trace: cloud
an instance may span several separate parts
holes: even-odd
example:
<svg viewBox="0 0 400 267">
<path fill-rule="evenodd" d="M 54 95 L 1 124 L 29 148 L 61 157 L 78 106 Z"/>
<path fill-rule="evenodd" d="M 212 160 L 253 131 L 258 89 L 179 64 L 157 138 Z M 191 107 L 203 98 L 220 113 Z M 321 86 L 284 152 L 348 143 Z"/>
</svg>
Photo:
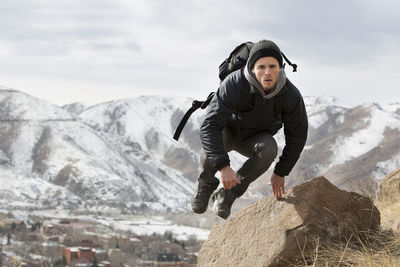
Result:
<svg viewBox="0 0 400 267">
<path fill-rule="evenodd" d="M 193 97 L 207 96 L 208 91 L 215 90 L 218 85 L 218 66 L 235 46 L 245 41 L 255 41 L 265 38 L 275 40 L 290 60 L 299 65 L 299 73 L 292 77 L 302 86 L 305 93 L 317 93 L 322 84 L 326 93 L 341 97 L 350 93 L 346 85 L 356 86 L 365 73 L 369 75 L 375 70 L 375 81 L 368 82 L 369 76 L 362 79 L 362 85 L 371 88 L 378 86 L 376 80 L 385 79 L 386 90 L 394 90 L 394 74 L 384 68 L 399 68 L 400 57 L 398 47 L 400 31 L 397 17 L 400 4 L 395 1 L 352 0 L 324 1 L 311 0 L 297 1 L 226 1 L 196 0 L 192 1 L 174 0 L 170 1 L 108 0 L 63 0 L 59 1 L 43 0 L 13 0 L 0 3 L 0 72 L 11 77 L 36 77 L 30 87 L 40 87 L 40 78 L 60 82 L 59 88 L 65 88 L 60 84 L 68 80 L 73 84 L 94 84 L 98 87 L 117 83 L 124 88 L 135 88 L 124 92 L 127 96 L 151 91 L 172 94 L 180 94 Z M 96 99 L 91 94 L 84 94 L 81 89 L 76 92 L 81 98 Z M 324 79 L 331 81 L 338 77 L 338 81 L 323 83 Z M 339 81 L 346 78 L 346 84 Z M 364 95 L 364 100 L 372 99 Z M 113 92 L 110 88 L 110 98 Z"/>
</svg>

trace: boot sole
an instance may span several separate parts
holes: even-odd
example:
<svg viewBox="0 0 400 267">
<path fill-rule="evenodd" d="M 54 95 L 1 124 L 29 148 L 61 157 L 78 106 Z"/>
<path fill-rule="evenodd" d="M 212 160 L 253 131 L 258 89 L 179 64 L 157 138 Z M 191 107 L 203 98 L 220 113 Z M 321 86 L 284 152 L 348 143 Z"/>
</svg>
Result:
<svg viewBox="0 0 400 267">
<path fill-rule="evenodd" d="M 197 205 L 192 201 L 191 204 L 191 208 L 194 213 L 201 214 L 205 212 L 206 212 L 206 211 L 208 208 L 208 202 L 206 207 L 196 208 Z"/>
<path fill-rule="evenodd" d="M 198 204 L 200 202 L 196 202 L 194 197 L 197 193 L 197 190 L 196 190 L 192 197 L 191 202 L 191 208 L 194 213 L 201 214 L 207 211 L 209 203 L 209 198 L 205 206 Z"/>
<path fill-rule="evenodd" d="M 218 209 L 218 205 L 217 202 L 214 202 L 213 207 L 213 212 L 218 216 L 226 220 L 230 215 L 230 212 L 229 212 L 222 210 Z"/>
</svg>

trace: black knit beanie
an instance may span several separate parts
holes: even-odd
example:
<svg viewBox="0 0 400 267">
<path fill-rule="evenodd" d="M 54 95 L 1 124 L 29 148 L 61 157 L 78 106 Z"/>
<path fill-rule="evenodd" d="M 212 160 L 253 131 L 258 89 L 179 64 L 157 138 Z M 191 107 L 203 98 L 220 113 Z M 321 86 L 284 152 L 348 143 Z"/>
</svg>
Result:
<svg viewBox="0 0 400 267">
<path fill-rule="evenodd" d="M 276 58 L 278 62 L 280 67 L 282 68 L 283 62 L 281 52 L 278 46 L 273 42 L 269 40 L 262 40 L 258 42 L 252 47 L 252 48 L 249 55 L 248 64 L 250 68 L 251 69 L 252 69 L 255 63 L 259 58 L 266 57 L 270 56 Z"/>
</svg>

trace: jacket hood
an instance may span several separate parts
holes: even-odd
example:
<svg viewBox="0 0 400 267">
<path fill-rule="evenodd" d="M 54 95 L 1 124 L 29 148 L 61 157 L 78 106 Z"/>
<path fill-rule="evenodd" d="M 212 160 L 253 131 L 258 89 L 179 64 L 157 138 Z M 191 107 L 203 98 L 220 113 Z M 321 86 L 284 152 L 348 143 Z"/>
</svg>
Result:
<svg viewBox="0 0 400 267">
<path fill-rule="evenodd" d="M 250 84 L 252 93 L 259 92 L 264 99 L 270 99 L 279 94 L 282 90 L 286 82 L 286 75 L 284 69 L 282 68 L 278 75 L 278 79 L 276 84 L 275 86 L 270 93 L 266 94 L 257 79 L 255 75 L 251 70 L 249 65 L 249 61 L 248 61 L 245 66 L 244 71 L 245 77 Z"/>
</svg>

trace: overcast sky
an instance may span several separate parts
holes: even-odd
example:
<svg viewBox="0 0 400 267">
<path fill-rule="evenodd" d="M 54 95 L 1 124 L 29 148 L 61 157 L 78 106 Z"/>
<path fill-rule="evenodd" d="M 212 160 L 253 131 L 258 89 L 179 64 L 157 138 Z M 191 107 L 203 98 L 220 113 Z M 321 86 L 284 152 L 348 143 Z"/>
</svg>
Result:
<svg viewBox="0 0 400 267">
<path fill-rule="evenodd" d="M 304 96 L 333 95 L 349 105 L 371 102 L 386 103 L 399 102 L 400 40 L 400 0 L 339 0 L 335 1 L 303 0 L 274 1 L 270 0 L 237 1 L 185 0 L 57 0 L 0 0 L 0 85 L 16 89 L 60 105 L 75 102 L 93 104 L 111 100 L 150 94 L 178 95 L 202 99 L 218 87 L 218 67 L 234 47 L 242 42 L 269 39 L 275 41 L 288 58 L 298 65 L 298 73 L 292 73 L 291 68 L 287 68 L 287 76 L 297 86 Z"/>
</svg>

